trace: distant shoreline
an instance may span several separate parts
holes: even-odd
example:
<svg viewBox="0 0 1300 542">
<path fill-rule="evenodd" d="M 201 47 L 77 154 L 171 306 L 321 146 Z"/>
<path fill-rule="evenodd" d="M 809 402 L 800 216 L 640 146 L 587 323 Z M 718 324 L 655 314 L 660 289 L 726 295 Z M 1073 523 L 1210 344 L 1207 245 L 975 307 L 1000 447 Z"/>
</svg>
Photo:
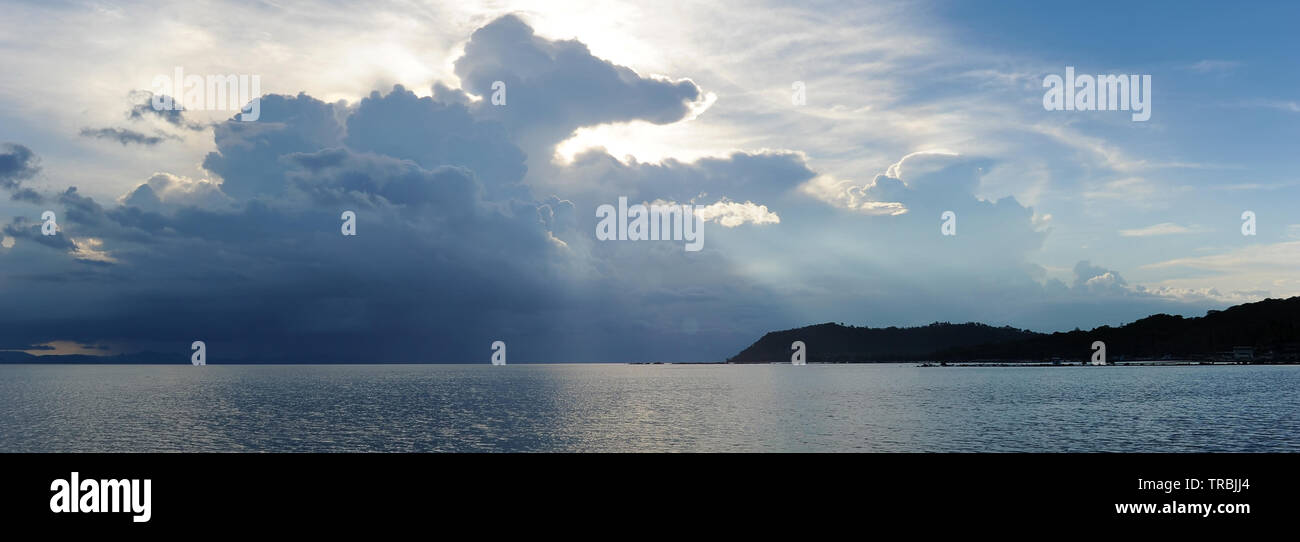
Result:
<svg viewBox="0 0 1300 542">
<path fill-rule="evenodd" d="M 971 362 L 921 363 L 916 367 L 1118 367 L 1129 366 L 1162 367 L 1212 366 L 1234 366 L 1251 365 L 1255 366 L 1270 365 L 1300 365 L 1300 363 L 1279 361 L 1257 362 L 1213 361 L 1178 360 L 1171 361 L 1159 360 L 1141 360 L 1137 361 L 1129 361 L 1111 362 L 1104 365 L 1095 365 L 1085 362 L 1065 362 L 1061 363 L 1039 362 Z"/>
</svg>

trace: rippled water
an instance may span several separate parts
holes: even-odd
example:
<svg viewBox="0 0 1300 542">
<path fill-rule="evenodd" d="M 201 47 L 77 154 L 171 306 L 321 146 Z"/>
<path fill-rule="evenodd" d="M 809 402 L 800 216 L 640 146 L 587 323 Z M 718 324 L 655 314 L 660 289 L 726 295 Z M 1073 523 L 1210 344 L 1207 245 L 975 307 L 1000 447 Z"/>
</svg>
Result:
<svg viewBox="0 0 1300 542">
<path fill-rule="evenodd" d="M 1300 367 L 1237 366 L 1061 368 L 918 368 L 911 364 L 786 366 L 654 365 L 517 365 L 497 367 L 481 365 L 225 366 L 0 366 L 0 451 L 896 451 L 1300 451 Z"/>
</svg>

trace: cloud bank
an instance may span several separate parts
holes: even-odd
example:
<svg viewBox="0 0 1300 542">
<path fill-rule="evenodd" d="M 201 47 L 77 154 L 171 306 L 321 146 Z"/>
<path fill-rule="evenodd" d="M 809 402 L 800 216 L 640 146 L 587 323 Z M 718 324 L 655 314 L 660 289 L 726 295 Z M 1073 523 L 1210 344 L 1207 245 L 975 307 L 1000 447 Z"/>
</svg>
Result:
<svg viewBox="0 0 1300 542">
<path fill-rule="evenodd" d="M 1064 325 L 1106 303 L 1130 303 L 1134 312 L 1168 305 L 1165 297 L 1130 286 L 1118 273 L 1081 261 L 1071 284 L 1047 279 L 1045 270 L 1030 262 L 1050 231 L 1032 209 L 1011 197 L 988 200 L 978 194 L 994 160 L 949 152 L 910 152 L 866 183 L 834 179 L 814 168 L 805 152 L 782 149 L 739 150 L 691 161 L 619 159 L 600 148 L 583 150 L 566 163 L 552 162 L 555 147 L 578 129 L 631 121 L 659 125 L 694 122 L 708 94 L 690 79 L 644 75 L 593 55 L 585 44 L 541 37 L 521 18 L 508 14 L 474 31 L 453 67 L 461 88 L 438 83 L 427 97 L 399 85 L 373 91 L 356 103 L 329 102 L 306 93 L 263 96 L 259 120 L 196 124 L 179 111 L 157 112 L 133 102 L 126 121 L 169 131 L 155 137 L 130 128 L 86 128 L 82 134 L 146 150 L 188 133 L 211 135 L 213 146 L 196 177 L 158 170 L 112 201 L 97 201 L 71 185 L 45 198 L 23 185 L 41 171 L 36 153 L 19 143 L 0 147 L 0 186 L 27 207 L 3 227 L 1 294 L 12 309 L 0 316 L 0 344 L 108 344 L 116 351 L 171 351 L 184 363 L 192 340 L 206 341 L 210 360 L 353 362 L 486 362 L 492 341 L 506 340 L 512 361 L 685 361 L 722 359 L 769 330 L 833 319 L 900 324 L 967 319 Z M 693 203 L 707 222 L 707 249 L 695 253 L 670 244 L 601 242 L 595 238 L 596 208 L 621 197 L 631 201 Z M 44 236 L 39 215 L 48 207 L 58 216 L 58 233 Z M 956 213 L 957 236 L 940 236 L 941 214 Z M 348 210 L 356 216 L 356 236 L 341 235 L 341 215 Z M 491 101 L 498 82 L 504 83 L 504 105 Z"/>
</svg>

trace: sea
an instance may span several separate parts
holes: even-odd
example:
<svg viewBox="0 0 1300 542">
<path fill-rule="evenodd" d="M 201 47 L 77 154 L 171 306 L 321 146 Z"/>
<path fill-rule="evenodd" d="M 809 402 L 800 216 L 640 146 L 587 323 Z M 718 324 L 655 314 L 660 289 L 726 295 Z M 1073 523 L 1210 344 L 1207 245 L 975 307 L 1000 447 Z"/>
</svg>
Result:
<svg viewBox="0 0 1300 542">
<path fill-rule="evenodd" d="M 624 364 L 525 364 L 481 365 L 0 365 L 0 452 L 1300 452 L 1300 366 L 1042 367 L 919 367 L 915 364 L 788 365 Z"/>
</svg>

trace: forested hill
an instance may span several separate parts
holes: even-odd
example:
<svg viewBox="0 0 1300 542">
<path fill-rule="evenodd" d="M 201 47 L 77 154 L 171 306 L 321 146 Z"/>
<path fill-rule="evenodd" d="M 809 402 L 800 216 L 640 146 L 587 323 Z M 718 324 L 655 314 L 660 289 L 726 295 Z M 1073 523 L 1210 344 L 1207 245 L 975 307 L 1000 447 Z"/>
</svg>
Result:
<svg viewBox="0 0 1300 542">
<path fill-rule="evenodd" d="M 832 323 L 826 323 L 790 330 L 770 332 L 749 347 L 727 361 L 733 363 L 788 362 L 792 353 L 791 344 L 795 341 L 803 341 L 808 347 L 808 362 L 855 362 L 898 361 L 931 359 L 933 353 L 941 349 L 975 346 L 992 342 L 1001 343 L 1031 338 L 1038 335 L 1032 332 L 1008 327 L 994 327 L 977 323 L 952 324 L 936 323 L 921 327 L 901 328 L 896 327 L 876 328 L 849 326 Z"/>
<path fill-rule="evenodd" d="M 1166 357 L 1193 359 L 1211 358 L 1240 346 L 1253 347 L 1254 356 L 1294 361 L 1300 341 L 1300 296 L 1287 299 L 1270 299 L 1236 306 L 1220 311 L 1211 311 L 1205 316 L 1188 318 L 1163 314 L 1153 315 L 1119 327 L 1104 326 L 1088 331 L 1077 330 L 1065 333 L 1055 333 L 1012 342 L 996 342 L 980 347 L 957 347 L 936 351 L 936 360 L 1000 359 L 1044 359 L 1055 357 L 1070 359 L 1087 359 L 1093 341 L 1104 341 L 1109 359 L 1152 359 Z"/>
<path fill-rule="evenodd" d="M 1210 312 L 1205 316 L 1188 318 L 1163 314 L 1153 315 L 1119 327 L 1102 326 L 1088 331 L 1080 330 L 1047 334 L 975 323 L 957 324 L 938 323 L 912 328 L 873 328 L 846 326 L 828 323 L 769 333 L 728 361 L 735 363 L 789 362 L 793 340 L 806 342 L 808 362 L 865 362 L 882 361 L 1045 360 L 1053 358 L 1080 360 L 1089 358 L 1093 341 L 1106 342 L 1108 359 L 1154 359 L 1164 357 L 1203 359 L 1243 346 L 1252 347 L 1256 358 L 1294 361 L 1300 341 L 1300 296 L 1287 299 L 1270 299 Z"/>
</svg>

